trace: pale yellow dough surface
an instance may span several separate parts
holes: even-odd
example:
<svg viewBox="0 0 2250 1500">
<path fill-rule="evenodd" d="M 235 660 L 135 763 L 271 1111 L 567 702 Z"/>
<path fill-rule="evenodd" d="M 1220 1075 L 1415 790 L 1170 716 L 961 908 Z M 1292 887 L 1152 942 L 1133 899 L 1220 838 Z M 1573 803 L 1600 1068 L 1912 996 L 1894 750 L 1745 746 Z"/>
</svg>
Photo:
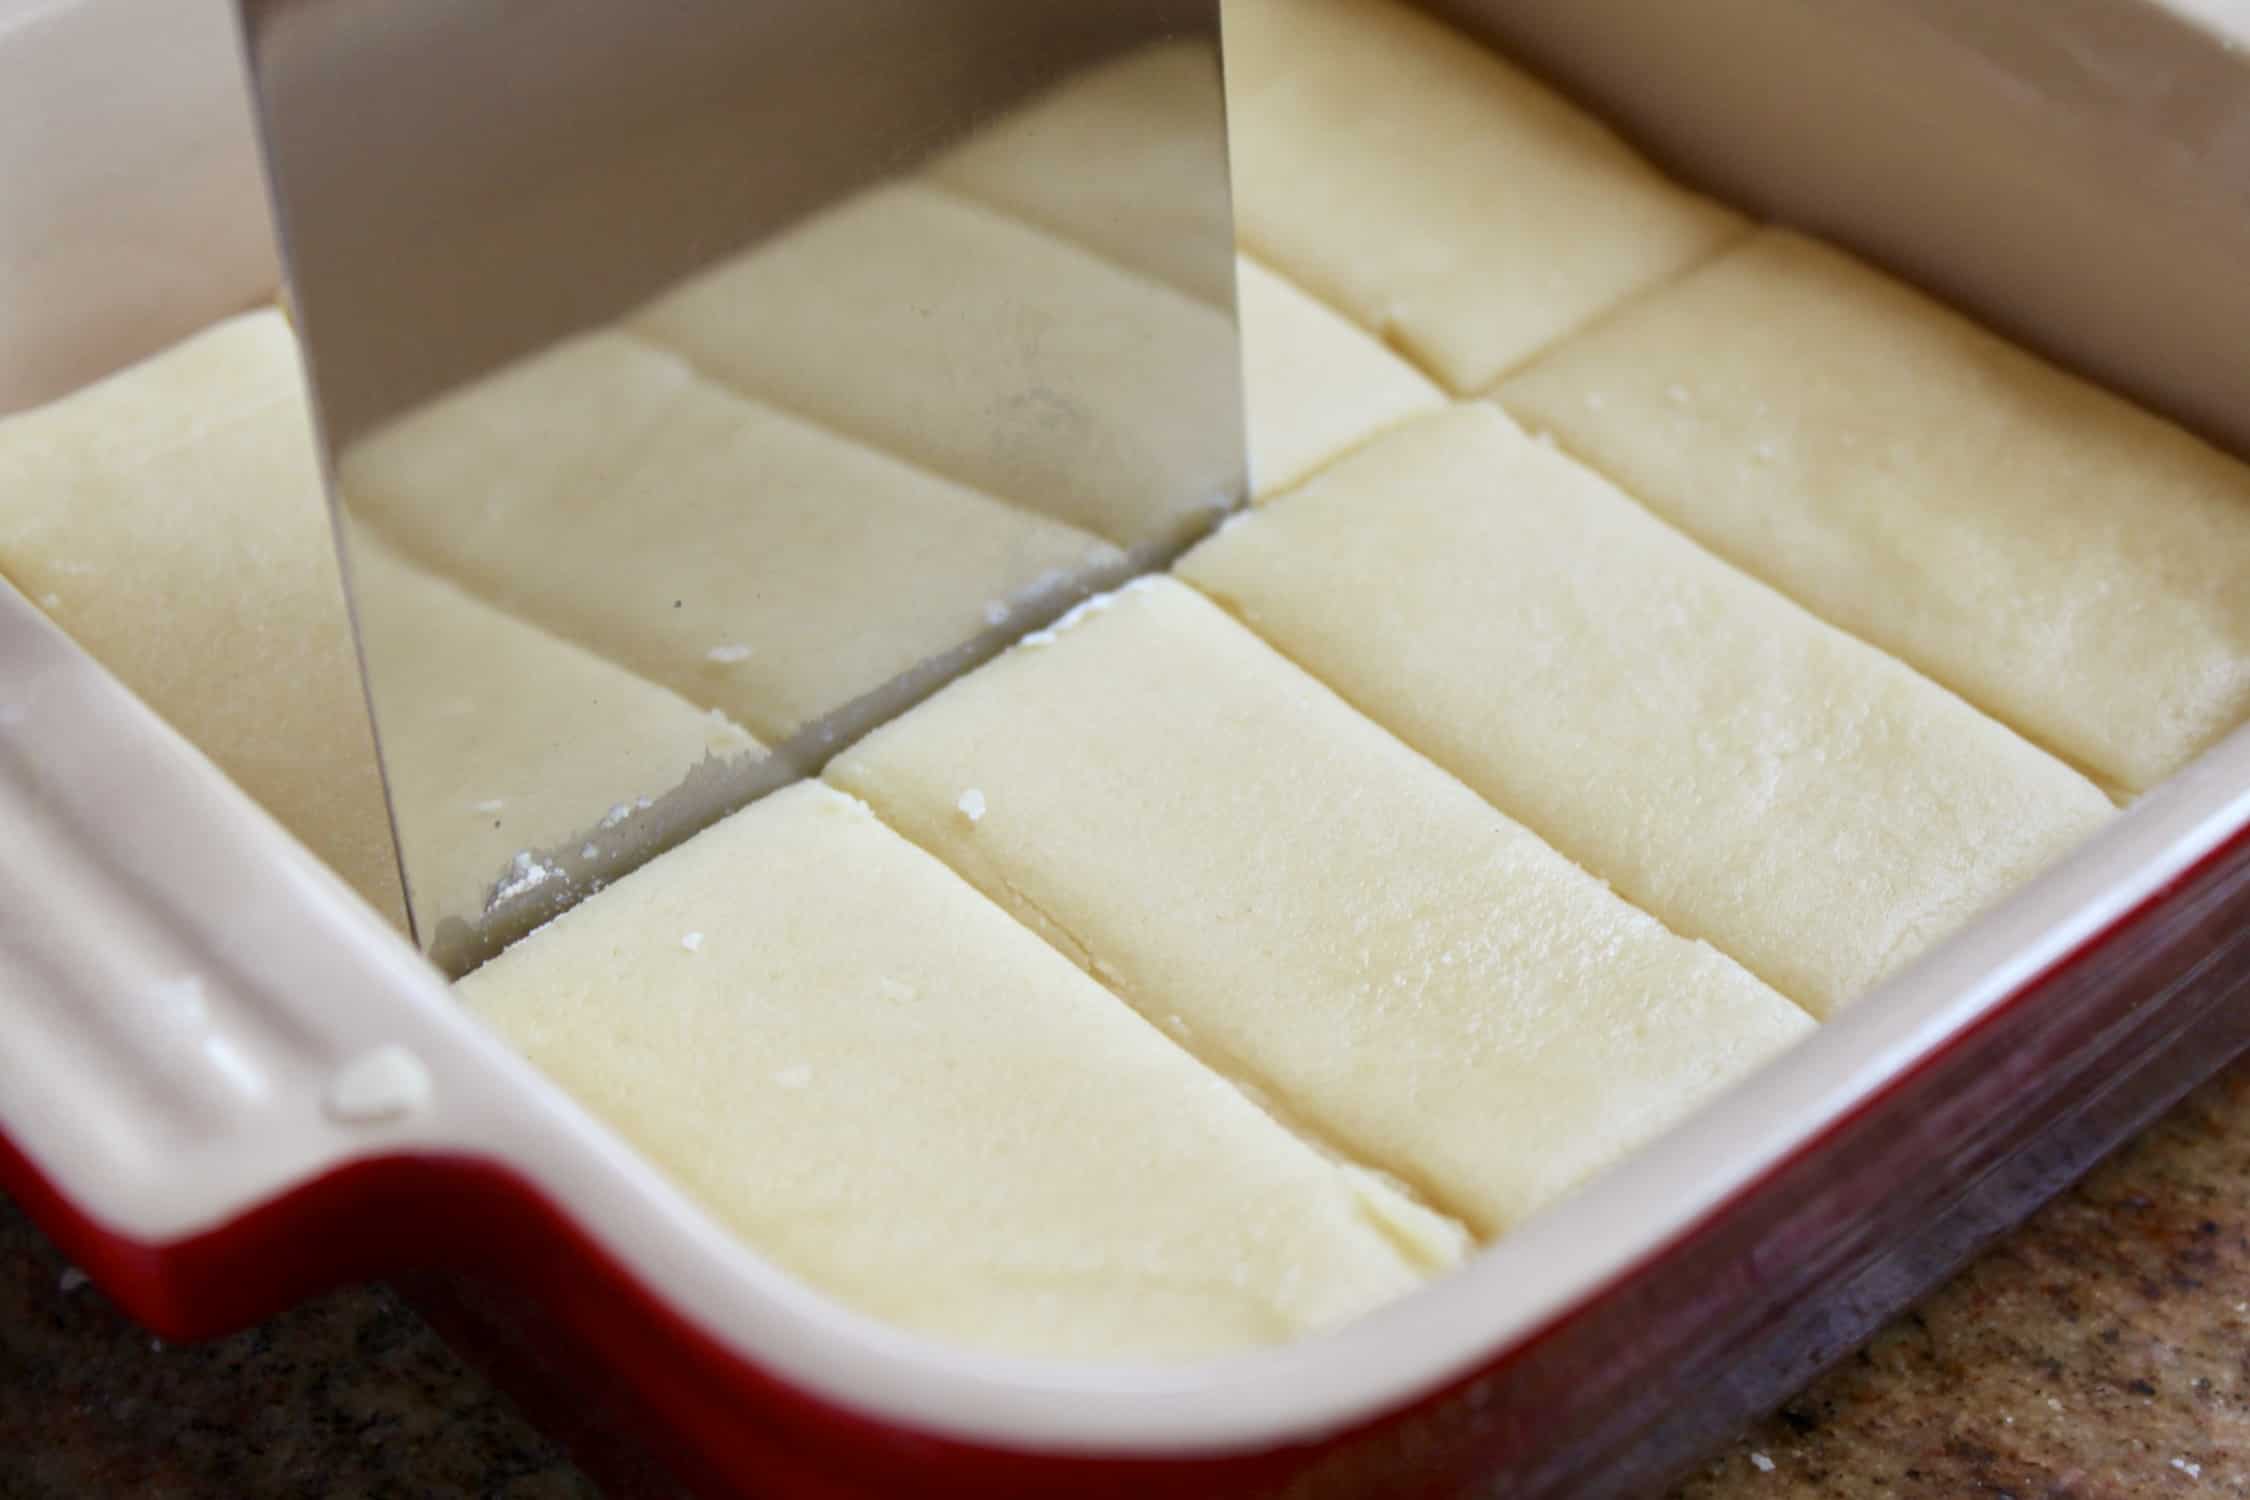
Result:
<svg viewBox="0 0 2250 1500">
<path fill-rule="evenodd" d="M 814 782 L 773 795 L 600 894 L 460 983 L 467 1003 L 768 1257 L 851 1306 L 910 1328 L 989 1350 L 1096 1358 L 1183 1357 L 1275 1341 L 1349 1317 L 1403 1291 L 1458 1250 L 1461 1237 L 1368 1174 L 1335 1165 L 1295 1139 L 938 863 L 880 825 L 861 804 Z"/>
<path fill-rule="evenodd" d="M 1603 125 L 1477 43 L 1395 0 L 1229 0 L 1225 10 L 1238 235 L 1244 247 L 1356 321 L 1389 339 L 1454 391 L 1472 394 L 1617 303 L 1708 256 L 1744 229 L 1739 216 L 1662 178 Z"/>
<path fill-rule="evenodd" d="M 1231 297 L 1227 251 L 1232 242 L 1219 58 L 1211 45 L 1182 41 L 1152 46 L 1089 70 L 983 130 L 933 164 L 929 176 L 946 186 L 1220 307 Z"/>
<path fill-rule="evenodd" d="M 1178 570 L 1286 654 L 1677 932 L 1707 940 L 1816 1013 L 1829 1015 L 2101 825 L 2114 809 L 2093 784 L 1940 688 L 1712 557 L 1573 461 L 1525 437 L 1491 406 L 1477 402 L 1396 430 L 1187 556 Z"/>
<path fill-rule="evenodd" d="M 1363 331 L 1246 255 L 1239 260 L 1238 285 L 1253 496 L 1262 499 L 1294 485 L 1324 464 L 1405 418 L 1443 406 L 1444 392 Z"/>
<path fill-rule="evenodd" d="M 239 316 L 47 407 L 0 419 L 0 572 L 395 923 L 404 912 L 377 765 L 292 333 L 278 311 Z"/>
<path fill-rule="evenodd" d="M 675 787 L 706 755 L 735 756 L 759 748 L 741 728 L 597 657 L 497 610 L 401 558 L 363 525 L 352 535 L 351 558 L 358 614 L 377 688 L 401 839 L 419 884 L 409 894 L 420 932 L 426 937 L 441 918 L 477 916 L 518 851 L 545 851 L 591 831 L 613 807 Z"/>
<path fill-rule="evenodd" d="M 1526 426 L 1547 429 L 1663 516 L 1836 624 L 1902 658 L 2126 793 L 2147 789 L 2250 716 L 2250 469 L 2160 419 L 2049 365 L 1835 250 L 1782 230 L 1769 232 L 1559 349 L 1499 392 Z"/>
<path fill-rule="evenodd" d="M 1726 958 L 1669 934 L 1286 662 L 1185 585 L 1160 577 L 1117 594 L 1043 645 L 1021 646 L 843 754 L 828 772 L 1219 1069 L 1244 1080 L 1351 1156 L 1399 1175 L 1486 1236 L 1511 1227 L 1810 1029 L 1810 1019 Z M 973 789 L 982 817 L 961 811 Z"/>
<path fill-rule="evenodd" d="M 745 392 L 1000 498 L 1126 545 L 1176 536 L 1242 489 L 1242 459 L 1233 423 L 1212 420 L 1239 402 L 1232 322 L 1220 309 L 964 198 L 921 183 L 899 183 L 866 192 L 670 293 L 635 317 L 633 326 Z"/>
<path fill-rule="evenodd" d="M 360 445 L 344 466 L 349 502 L 406 552 L 512 611 L 666 686 L 696 705 L 720 708 L 770 743 L 988 626 L 986 611 L 1048 578 L 1115 555 L 1101 540 L 938 478 L 710 383 L 674 353 L 619 334 L 598 334 L 511 368 Z"/>
</svg>

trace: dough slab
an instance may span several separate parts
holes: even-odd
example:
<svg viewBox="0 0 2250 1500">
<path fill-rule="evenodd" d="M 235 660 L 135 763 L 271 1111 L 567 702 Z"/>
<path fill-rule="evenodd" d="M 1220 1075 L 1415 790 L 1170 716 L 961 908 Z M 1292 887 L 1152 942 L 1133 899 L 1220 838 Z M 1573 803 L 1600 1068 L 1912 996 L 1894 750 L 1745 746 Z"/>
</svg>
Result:
<svg viewBox="0 0 2250 1500">
<path fill-rule="evenodd" d="M 720 708 L 769 743 L 988 627 L 988 609 L 1116 554 L 1099 539 L 995 501 L 728 391 L 700 376 L 675 354 L 620 334 L 597 334 L 511 368 L 359 446 L 344 469 L 351 504 L 405 552 L 515 613 L 668 687 L 695 705 Z"/>
<path fill-rule="evenodd" d="M 1253 496 L 1262 499 L 1294 485 L 1331 460 L 1405 418 L 1443 406 L 1444 392 L 1366 333 L 1246 255 L 1237 268 Z"/>
<path fill-rule="evenodd" d="M 292 333 L 280 313 L 268 310 L 232 319 L 54 404 L 0 420 L 0 572 L 396 924 L 404 919 L 398 874 Z"/>
<path fill-rule="evenodd" d="M 476 916 L 518 852 L 549 850 L 594 828 L 612 808 L 676 786 L 708 754 L 727 758 L 756 750 L 755 740 L 733 724 L 576 647 L 502 613 L 404 560 L 362 525 L 350 544 L 359 618 L 385 716 L 383 727 L 403 846 L 420 885 L 409 893 L 420 933 L 427 938 L 440 918 Z"/>
<path fill-rule="evenodd" d="M 1115 595 L 1043 644 L 1021 646 L 843 754 L 828 772 L 1196 1052 L 1352 1156 L 1400 1176 L 1484 1236 L 1504 1231 L 1812 1028 L 1804 1013 L 1709 948 L 1674 937 L 1290 665 L 1185 585 L 1159 577 Z"/>
<path fill-rule="evenodd" d="M 596 896 L 460 983 L 462 997 L 542 1068 L 656 1160 L 724 1222 L 786 1269 L 862 1311 L 965 1344 L 1018 1354 L 1180 1358 L 1279 1340 L 1347 1318 L 1406 1290 L 1458 1250 L 1462 1237 L 1369 1175 L 1335 1165 L 1302 1144 L 931 858 L 891 833 L 853 800 L 815 782 L 775 794 Z"/>
<path fill-rule="evenodd" d="M 1677 932 L 1709 941 L 1824 1018 L 2099 827 L 2114 809 L 2092 783 L 1893 659 L 1836 630 L 1688 541 L 1583 467 L 1520 434 L 1494 407 L 1477 402 L 1399 428 L 1187 555 L 1178 571 L 1295 661 Z"/>
<path fill-rule="evenodd" d="M 1739 216 L 1666 180 L 1598 122 L 1480 45 L 1394 0 L 1228 0 L 1226 17 L 1238 232 L 1245 249 L 1404 351 L 1456 393 L 1481 392 L 1500 376 L 1620 301 L 1704 259 L 1744 230 Z"/>
<path fill-rule="evenodd" d="M 1528 427 L 1548 430 L 1666 518 L 1839 626 L 1899 656 L 2039 742 L 2129 794 L 2150 788 L 2250 714 L 2250 470 L 2157 417 L 2052 367 L 1840 252 L 1784 231 L 1770 231 L 1557 350 L 1498 393 Z"/>
<path fill-rule="evenodd" d="M 1234 424 L 1212 420 L 1240 402 L 1232 325 L 1223 311 L 955 194 L 915 182 L 868 191 L 667 295 L 636 316 L 632 326 L 744 392 L 957 481 L 1127 546 L 1180 537 L 1244 487 Z"/>
<path fill-rule="evenodd" d="M 928 175 L 950 188 L 1216 306 L 1229 306 L 1233 293 L 1224 249 L 1233 243 L 1222 128 L 1224 104 L 1218 55 L 1203 42 L 1176 42 L 1146 48 L 1088 71 L 992 125 L 937 161 Z"/>
</svg>

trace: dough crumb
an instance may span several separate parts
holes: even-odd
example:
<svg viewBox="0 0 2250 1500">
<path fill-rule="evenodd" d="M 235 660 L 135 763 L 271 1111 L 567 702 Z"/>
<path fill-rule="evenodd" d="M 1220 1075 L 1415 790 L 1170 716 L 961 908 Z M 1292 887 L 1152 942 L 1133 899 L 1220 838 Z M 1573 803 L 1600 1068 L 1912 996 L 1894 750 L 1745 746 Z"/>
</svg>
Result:
<svg viewBox="0 0 2250 1500">
<path fill-rule="evenodd" d="M 1763 1452 L 1754 1452 L 1749 1455 L 1751 1464 L 1761 1473 L 1773 1473 L 1777 1467 L 1775 1461 Z"/>
<path fill-rule="evenodd" d="M 690 931 L 681 937 L 681 947 L 691 953 L 700 950 L 704 940 L 704 934 L 699 931 Z"/>
<path fill-rule="evenodd" d="M 801 1063 L 776 1071 L 772 1076 L 773 1082 L 781 1088 L 793 1090 L 802 1089 L 808 1086 L 812 1080 L 813 1070 L 809 1064 Z"/>
<path fill-rule="evenodd" d="M 1057 637 L 1054 631 L 1049 628 L 1028 633 L 1019 643 L 1020 647 L 1031 648 L 1043 647 L 1053 643 Z"/>
<path fill-rule="evenodd" d="M 588 842 L 581 846 L 580 857 L 586 860 L 592 860 L 600 856 L 601 851 L 598 845 Z"/>
<path fill-rule="evenodd" d="M 962 793 L 957 802 L 958 809 L 972 824 L 980 821 L 987 811 L 986 798 L 980 789 L 969 788 Z"/>
<path fill-rule="evenodd" d="M 506 804 L 504 799 L 487 799 L 474 804 L 474 811 L 483 814 L 495 813 L 503 810 Z"/>
<path fill-rule="evenodd" d="M 1666 396 L 1673 405 L 1685 407 L 1690 403 L 1690 394 L 1684 384 L 1674 383 L 1667 387 Z"/>
<path fill-rule="evenodd" d="M 1116 603 L 1115 593 L 1099 593 L 1081 601 L 1056 620 L 1046 633 L 1051 636 L 1057 636 L 1075 628 L 1090 616 L 1104 612 Z"/>
<path fill-rule="evenodd" d="M 742 644 L 724 644 L 710 649 L 707 653 L 707 659 L 714 663 L 725 665 L 735 664 L 748 660 L 753 654 L 752 647 Z"/>
<path fill-rule="evenodd" d="M 860 797 L 824 783 L 811 783 L 821 787 L 832 804 L 856 817 L 872 820 L 875 816 L 871 805 Z"/>
<path fill-rule="evenodd" d="M 495 907 L 544 884 L 561 872 L 533 858 L 529 850 L 517 853 L 509 872 L 494 889 L 487 909 Z"/>
<path fill-rule="evenodd" d="M 1012 613 L 1009 605 L 1003 601 L 991 601 L 984 606 L 983 617 L 988 626 L 997 627 L 1006 624 Z"/>
</svg>

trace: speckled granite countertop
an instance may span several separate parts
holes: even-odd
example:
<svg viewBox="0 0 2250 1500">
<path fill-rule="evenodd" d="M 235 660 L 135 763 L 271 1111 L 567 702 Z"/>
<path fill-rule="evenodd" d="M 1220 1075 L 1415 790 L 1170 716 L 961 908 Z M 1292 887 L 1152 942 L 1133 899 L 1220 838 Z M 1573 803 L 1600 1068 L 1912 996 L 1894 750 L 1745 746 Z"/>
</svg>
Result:
<svg viewBox="0 0 2250 1500">
<path fill-rule="evenodd" d="M 2250 1063 L 2242 1063 L 2191 1098 L 2165 1121 L 1721 1457 L 1671 1500 L 1782 1500 L 1944 1497 L 2086 1500 L 2168 1495 L 2250 1497 Z M 34 1500 L 489 1496 L 515 1500 L 593 1500 L 595 1489 L 388 1294 L 365 1290 L 337 1296 L 244 1336 L 195 1349 L 162 1348 L 118 1318 L 13 1211 L 0 1203 L 0 1498 Z"/>
</svg>

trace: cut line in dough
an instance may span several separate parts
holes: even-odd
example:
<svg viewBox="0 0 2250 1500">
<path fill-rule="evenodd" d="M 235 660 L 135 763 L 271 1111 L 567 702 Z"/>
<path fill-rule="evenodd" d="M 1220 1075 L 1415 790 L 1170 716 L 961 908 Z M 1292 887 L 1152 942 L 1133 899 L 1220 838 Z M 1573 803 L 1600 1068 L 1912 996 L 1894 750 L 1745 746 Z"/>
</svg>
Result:
<svg viewBox="0 0 2250 1500">
<path fill-rule="evenodd" d="M 1345 704 L 1179 582 L 1153 577 L 1085 613 L 1046 645 L 1012 651 L 843 753 L 827 772 L 1224 1073 L 1246 1080 L 1351 1157 L 1391 1172 L 1487 1237 L 1517 1224 L 1812 1029 L 1807 1015 L 1709 947 L 1676 938 Z M 954 805 L 963 784 L 983 789 L 989 809 L 972 827 Z"/>
</svg>

